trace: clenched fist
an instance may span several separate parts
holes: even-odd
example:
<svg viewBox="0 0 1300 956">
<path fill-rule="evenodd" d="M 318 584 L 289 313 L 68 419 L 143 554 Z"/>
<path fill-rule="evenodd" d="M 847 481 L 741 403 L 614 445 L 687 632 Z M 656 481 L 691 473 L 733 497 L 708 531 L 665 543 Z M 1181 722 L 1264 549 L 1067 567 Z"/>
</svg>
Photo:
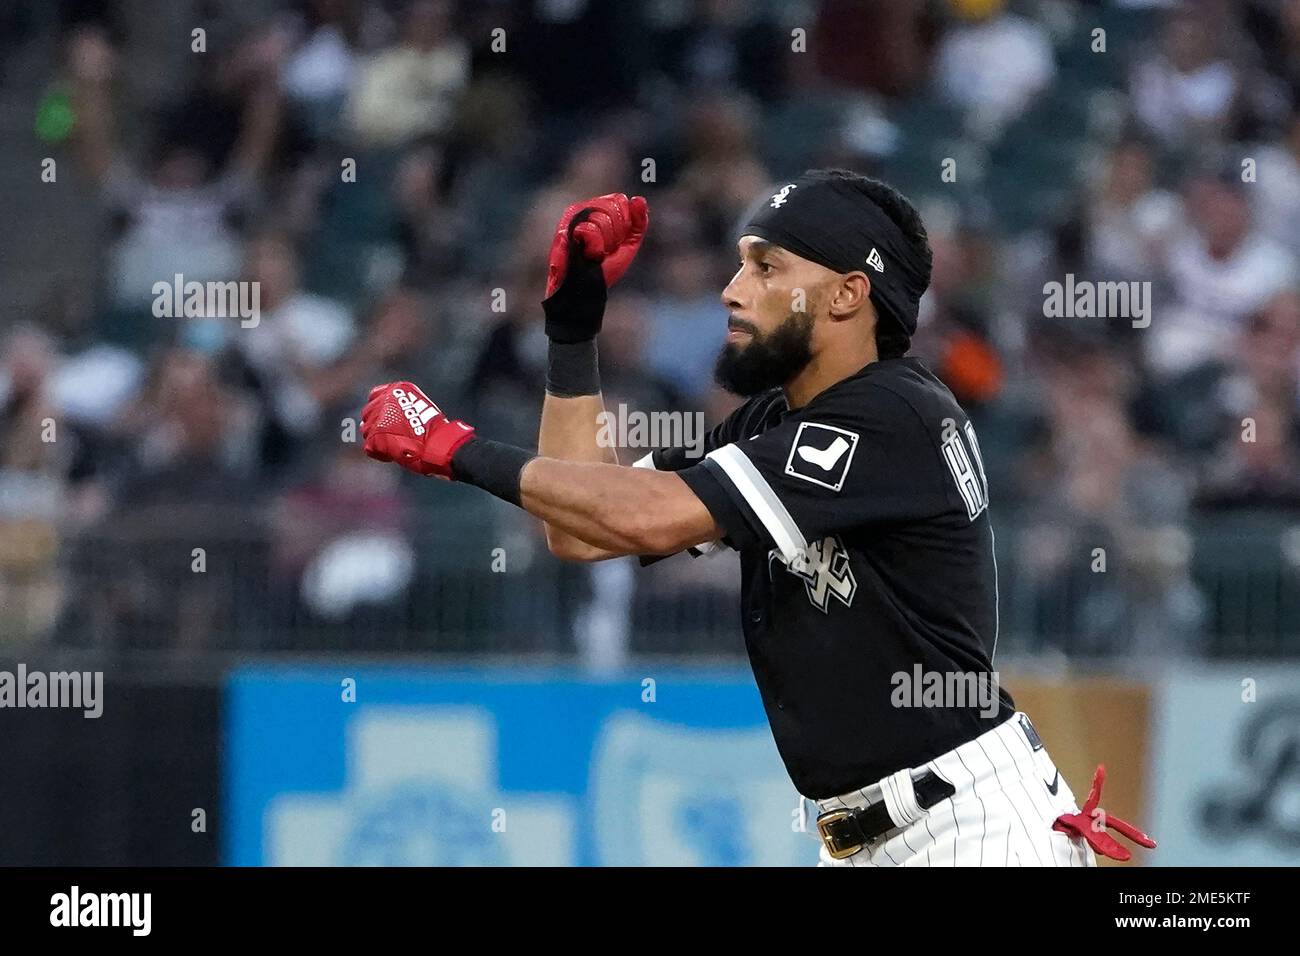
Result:
<svg viewBox="0 0 1300 956">
<path fill-rule="evenodd" d="M 546 335 L 555 342 L 571 343 L 593 339 L 600 330 L 608 291 L 624 274 L 638 251 L 648 226 L 648 209 L 645 198 L 613 193 L 574 203 L 567 208 L 556 227 L 549 258 L 547 288 L 543 306 L 546 317 Z"/>
<path fill-rule="evenodd" d="M 474 435 L 474 428 L 460 421 L 452 421 L 414 384 L 404 381 L 379 385 L 372 389 L 362 413 L 361 426 L 365 454 L 375 460 L 396 462 L 402 467 L 422 475 L 451 478 L 451 461 L 456 451 Z"/>
</svg>

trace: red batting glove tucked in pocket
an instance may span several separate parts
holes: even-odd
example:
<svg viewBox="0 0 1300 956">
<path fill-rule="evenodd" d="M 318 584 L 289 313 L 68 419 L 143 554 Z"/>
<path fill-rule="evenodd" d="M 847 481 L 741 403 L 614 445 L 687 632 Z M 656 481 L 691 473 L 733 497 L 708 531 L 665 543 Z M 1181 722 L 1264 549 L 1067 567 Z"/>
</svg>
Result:
<svg viewBox="0 0 1300 956">
<path fill-rule="evenodd" d="M 1131 857 L 1131 852 L 1116 841 L 1106 830 L 1107 826 L 1139 845 L 1149 849 L 1156 848 L 1156 841 L 1127 822 L 1109 814 L 1098 806 L 1105 777 L 1105 765 L 1099 765 L 1095 773 L 1089 793 L 1080 812 L 1063 814 L 1052 824 L 1054 830 L 1085 839 L 1095 852 L 1119 861 L 1128 861 Z"/>
</svg>

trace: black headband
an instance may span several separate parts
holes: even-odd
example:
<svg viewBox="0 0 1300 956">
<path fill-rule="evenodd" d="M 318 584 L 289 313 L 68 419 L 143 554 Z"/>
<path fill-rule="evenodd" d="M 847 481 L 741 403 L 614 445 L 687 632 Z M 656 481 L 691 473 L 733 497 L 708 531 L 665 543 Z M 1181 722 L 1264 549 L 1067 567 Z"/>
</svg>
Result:
<svg viewBox="0 0 1300 956">
<path fill-rule="evenodd" d="M 928 283 L 924 265 L 896 224 L 868 197 L 848 181 L 821 171 L 811 171 L 782 187 L 762 203 L 742 231 L 742 235 L 755 235 L 841 274 L 862 270 L 871 280 L 870 298 L 881 318 L 895 321 L 910 336 L 916 331 L 919 301 Z"/>
</svg>

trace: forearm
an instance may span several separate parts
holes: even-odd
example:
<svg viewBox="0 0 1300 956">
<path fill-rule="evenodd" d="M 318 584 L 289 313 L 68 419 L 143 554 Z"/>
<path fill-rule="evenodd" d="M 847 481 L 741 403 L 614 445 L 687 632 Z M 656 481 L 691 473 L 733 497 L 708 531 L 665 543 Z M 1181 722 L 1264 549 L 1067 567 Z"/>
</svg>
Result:
<svg viewBox="0 0 1300 956">
<path fill-rule="evenodd" d="M 266 166 L 274 148 L 282 108 L 280 94 L 272 79 L 263 79 L 249 95 L 243 118 L 242 128 L 232 154 L 232 165 L 250 176 L 258 176 Z"/>
<path fill-rule="evenodd" d="M 461 446 L 452 460 L 452 478 L 475 485 L 519 506 L 563 533 L 584 543 L 589 552 L 560 556 L 588 560 L 634 554 L 669 554 L 721 536 L 709 511 L 677 474 L 597 462 L 570 462 L 535 456 L 521 449 L 475 437 Z"/>
<path fill-rule="evenodd" d="M 559 397 L 548 393 L 544 400 L 538 442 L 539 455 L 566 461 L 617 464 L 617 455 L 612 443 L 599 441 L 599 425 L 604 408 L 601 394 L 576 397 Z"/>
<path fill-rule="evenodd" d="M 595 462 L 572 462 L 540 457 L 531 460 L 521 473 L 521 507 L 566 534 L 605 552 L 605 556 L 654 554 L 668 554 L 711 538 L 714 522 L 676 474 Z M 691 499 L 684 503 L 683 493 Z"/>
<path fill-rule="evenodd" d="M 114 154 L 114 140 L 111 98 L 105 85 L 85 80 L 80 80 L 73 83 L 73 104 L 76 115 L 76 126 L 73 139 L 75 151 L 82 166 L 96 183 L 102 182 L 107 175 L 112 163 Z"/>
<path fill-rule="evenodd" d="M 599 388 L 595 341 L 575 345 L 551 344 L 551 359 L 538 439 L 538 452 L 543 457 L 572 462 L 617 464 L 617 453 L 611 442 L 599 442 L 599 424 L 604 408 Z M 616 552 L 600 547 L 590 538 L 586 538 L 552 521 L 543 519 L 549 550 L 560 556 L 585 560 L 595 560 L 616 556 Z"/>
</svg>

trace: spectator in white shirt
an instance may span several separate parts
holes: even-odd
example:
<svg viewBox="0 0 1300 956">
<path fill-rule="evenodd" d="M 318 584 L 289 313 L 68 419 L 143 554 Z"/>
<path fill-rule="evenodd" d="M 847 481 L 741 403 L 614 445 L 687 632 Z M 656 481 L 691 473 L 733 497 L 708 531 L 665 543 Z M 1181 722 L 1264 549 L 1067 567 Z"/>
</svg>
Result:
<svg viewBox="0 0 1300 956">
<path fill-rule="evenodd" d="M 1159 50 L 1136 66 L 1131 77 L 1130 90 L 1135 112 L 1144 125 L 1167 146 L 1178 147 L 1188 143 L 1221 138 L 1241 86 L 1237 69 L 1220 51 L 1215 28 L 1195 10 L 1185 9 L 1172 14 L 1166 25 Z"/>
<path fill-rule="evenodd" d="M 1183 231 L 1184 221 L 1181 201 L 1178 196 L 1156 187 L 1153 181 L 1151 152 L 1142 141 L 1130 139 L 1118 143 L 1111 151 L 1100 184 L 1093 190 L 1088 207 L 1089 230 L 1086 253 L 1090 267 L 1096 272 L 1117 278 L 1150 279 L 1160 271 L 1171 243 Z"/>
<path fill-rule="evenodd" d="M 1223 357 L 1237 337 L 1241 324 L 1277 293 L 1295 281 L 1296 260 L 1285 248 L 1261 233 L 1253 224 L 1247 189 L 1231 171 L 1221 176 L 1198 175 L 1190 181 L 1186 190 L 1188 215 L 1195 228 L 1171 248 L 1167 267 L 1172 283 L 1174 309 L 1163 314 L 1157 302 L 1148 339 L 1148 357 L 1154 370 L 1175 374 L 1212 359 Z"/>
<path fill-rule="evenodd" d="M 1263 233 L 1286 246 L 1293 255 L 1300 256 L 1300 108 L 1292 113 L 1286 137 L 1260 149 L 1256 158 L 1256 182 L 1248 187 L 1253 203 L 1256 218 Z"/>
<path fill-rule="evenodd" d="M 948 31 L 941 44 L 935 65 L 940 89 L 948 100 L 967 110 L 968 133 L 990 140 L 1026 109 L 1036 95 L 1049 86 L 1055 74 L 1055 64 L 1049 35 L 1038 23 L 1004 11 L 1002 0 L 953 0 L 954 11 L 966 21 Z"/>
<path fill-rule="evenodd" d="M 347 115 L 352 129 L 366 144 L 378 147 L 397 147 L 425 135 L 440 133 L 450 123 L 460 94 L 469 82 L 470 58 L 466 44 L 451 31 L 449 5 L 443 0 L 414 0 L 407 9 L 401 42 L 363 63 L 347 106 Z"/>
</svg>

